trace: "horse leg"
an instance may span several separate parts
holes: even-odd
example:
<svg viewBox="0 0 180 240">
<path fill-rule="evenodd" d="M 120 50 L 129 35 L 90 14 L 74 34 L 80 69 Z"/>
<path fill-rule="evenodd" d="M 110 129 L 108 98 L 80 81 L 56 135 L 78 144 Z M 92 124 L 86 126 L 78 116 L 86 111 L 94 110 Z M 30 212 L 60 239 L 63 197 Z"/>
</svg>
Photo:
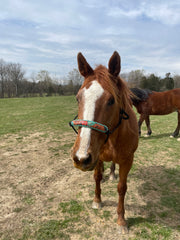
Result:
<svg viewBox="0 0 180 240">
<path fill-rule="evenodd" d="M 180 125 L 180 110 L 177 111 L 178 115 L 178 123 L 177 127 L 172 135 L 173 137 L 177 137 L 179 135 Z"/>
<path fill-rule="evenodd" d="M 141 114 L 138 122 L 139 132 L 139 136 L 141 136 L 141 126 L 144 120 L 145 120 L 145 116 L 142 114 Z"/>
<path fill-rule="evenodd" d="M 132 157 L 129 161 L 122 164 L 120 164 L 119 171 L 119 181 L 118 186 L 119 200 L 117 210 L 118 218 L 117 222 L 120 227 L 121 234 L 125 234 L 128 233 L 128 229 L 127 224 L 124 217 L 125 212 L 124 205 L 124 200 L 127 189 L 127 177 L 131 167 L 132 166 L 133 156 Z"/>
<path fill-rule="evenodd" d="M 96 186 L 95 189 L 95 196 L 92 204 L 92 208 L 94 209 L 98 209 L 102 207 L 101 196 L 101 190 L 100 183 L 102 179 L 103 175 L 102 176 L 103 167 L 103 163 L 102 161 L 98 161 L 98 163 L 94 171 L 94 177 Z"/>
<path fill-rule="evenodd" d="M 115 164 L 113 161 L 110 168 L 110 173 L 109 180 L 113 181 L 113 179 L 114 181 L 116 177 L 115 176 Z"/>
<path fill-rule="evenodd" d="M 147 130 L 147 136 L 150 136 L 152 132 L 150 125 L 150 120 L 149 116 L 150 115 L 146 116 L 145 120 L 148 132 Z"/>
</svg>

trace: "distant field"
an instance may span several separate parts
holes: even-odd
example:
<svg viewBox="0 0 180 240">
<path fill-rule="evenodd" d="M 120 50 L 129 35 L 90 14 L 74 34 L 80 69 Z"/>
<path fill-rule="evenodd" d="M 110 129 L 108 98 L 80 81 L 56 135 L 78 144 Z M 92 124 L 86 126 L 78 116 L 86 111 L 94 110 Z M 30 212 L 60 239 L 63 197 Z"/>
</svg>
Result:
<svg viewBox="0 0 180 240">
<path fill-rule="evenodd" d="M 108 181 L 109 169 L 109 164 L 105 164 L 105 180 L 102 184 L 102 192 L 103 208 L 97 211 L 90 208 L 94 193 L 93 172 L 82 172 L 74 168 L 70 155 L 70 150 L 75 139 L 75 134 L 67 124 L 77 113 L 77 105 L 74 96 L 59 97 L 10 99 L 0 99 L 0 228 L 0 240 L 36 240 L 67 239 L 78 240 L 82 239 L 99 240 L 121 239 L 118 230 L 116 209 L 118 196 L 117 191 L 118 178 L 113 182 Z M 145 125 L 142 126 L 142 135 L 140 139 L 138 149 L 135 155 L 134 163 L 128 178 L 128 189 L 125 202 L 126 216 L 130 230 L 129 235 L 122 238 L 133 240 L 146 239 L 154 240 L 159 239 L 176 240 L 180 239 L 180 142 L 169 137 L 177 125 L 177 113 L 164 116 L 151 116 L 152 137 L 144 138 L 146 131 Z"/>
<path fill-rule="evenodd" d="M 76 114 L 75 96 L 71 96 L 69 97 L 60 97 L 34 98 L 4 99 L 0 99 L 0 110 L 1 114 L 0 125 L 0 135 L 30 131 L 51 131 L 57 130 L 66 131 L 70 130 L 68 124 L 69 119 Z"/>
</svg>

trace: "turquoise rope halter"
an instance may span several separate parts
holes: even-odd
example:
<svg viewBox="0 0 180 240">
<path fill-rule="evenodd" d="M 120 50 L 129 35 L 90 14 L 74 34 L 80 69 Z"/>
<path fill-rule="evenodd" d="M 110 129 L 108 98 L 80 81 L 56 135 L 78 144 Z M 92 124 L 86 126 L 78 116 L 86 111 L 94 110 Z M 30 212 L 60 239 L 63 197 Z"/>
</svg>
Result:
<svg viewBox="0 0 180 240">
<path fill-rule="evenodd" d="M 105 133 L 107 136 L 105 142 L 106 143 L 108 139 L 110 134 L 111 134 L 120 126 L 122 119 L 126 119 L 125 120 L 129 119 L 129 115 L 122 109 L 120 111 L 119 121 L 115 128 L 114 129 L 110 131 L 109 129 L 106 125 L 93 121 L 88 120 L 84 120 L 78 119 L 76 121 L 77 115 L 74 119 L 74 120 L 69 122 L 69 124 L 78 135 L 78 133 L 76 129 L 75 130 L 76 125 L 78 127 L 84 127 L 92 129 L 102 133 Z"/>
<path fill-rule="evenodd" d="M 94 121 L 86 120 L 76 119 L 78 120 L 74 120 L 70 122 L 70 126 L 73 127 L 77 126 L 80 127 L 84 127 L 92 129 L 103 133 L 107 133 L 109 130 L 107 126 L 105 125 Z"/>
</svg>

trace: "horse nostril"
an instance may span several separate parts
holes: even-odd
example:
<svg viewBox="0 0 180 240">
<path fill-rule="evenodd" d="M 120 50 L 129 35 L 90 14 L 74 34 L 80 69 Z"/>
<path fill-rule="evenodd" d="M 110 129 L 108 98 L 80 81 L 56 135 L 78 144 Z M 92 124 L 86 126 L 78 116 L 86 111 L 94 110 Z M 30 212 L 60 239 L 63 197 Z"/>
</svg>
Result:
<svg viewBox="0 0 180 240">
<path fill-rule="evenodd" d="M 83 164 L 85 165 L 89 165 L 91 163 L 92 159 L 91 154 L 89 154 L 89 156 L 83 160 Z"/>
<path fill-rule="evenodd" d="M 77 156 L 73 157 L 73 159 L 75 163 L 79 163 L 79 161 L 77 157 L 75 157 Z"/>
</svg>

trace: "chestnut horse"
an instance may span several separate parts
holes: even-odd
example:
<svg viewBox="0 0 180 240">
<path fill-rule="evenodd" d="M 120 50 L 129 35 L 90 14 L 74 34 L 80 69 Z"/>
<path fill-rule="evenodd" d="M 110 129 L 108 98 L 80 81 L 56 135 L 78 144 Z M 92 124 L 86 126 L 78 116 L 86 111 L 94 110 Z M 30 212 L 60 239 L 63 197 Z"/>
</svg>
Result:
<svg viewBox="0 0 180 240">
<path fill-rule="evenodd" d="M 150 122 L 149 115 L 164 115 L 169 114 L 175 111 L 177 111 L 178 117 L 178 123 L 176 128 L 174 132 L 171 136 L 173 137 L 177 137 L 179 133 L 180 127 L 180 88 L 162 92 L 158 92 L 147 90 L 148 89 L 131 88 L 131 90 L 135 96 L 139 97 L 137 98 L 132 97 L 133 105 L 136 107 L 137 111 L 140 115 L 139 122 L 138 120 L 139 131 L 139 135 L 141 135 L 141 126 L 144 120 L 145 120 L 147 128 L 148 129 L 147 136 L 150 136 L 152 132 L 150 125 Z"/>
<path fill-rule="evenodd" d="M 94 71 L 80 52 L 77 57 L 79 70 L 84 79 L 84 81 L 76 97 L 78 102 L 78 119 L 70 122 L 70 124 L 73 128 L 78 127 L 76 140 L 72 149 L 72 156 L 75 167 L 83 171 L 89 171 L 94 170 L 95 188 L 95 195 L 92 206 L 93 208 L 97 209 L 102 206 L 101 195 L 101 188 L 100 183 L 102 179 L 103 165 L 104 161 L 112 161 L 117 164 L 119 164 L 119 179 L 118 188 L 119 200 L 117 209 L 118 219 L 117 221 L 120 226 L 121 233 L 125 233 L 128 231 L 127 224 L 124 217 L 125 210 L 124 207 L 124 200 L 127 187 L 127 177 L 133 162 L 134 153 L 138 145 L 138 126 L 136 116 L 132 108 L 132 103 L 130 97 L 132 93 L 130 91 L 123 80 L 119 76 L 121 65 L 120 55 L 116 52 L 114 52 L 109 61 L 108 69 L 101 65 L 97 66 Z"/>
</svg>

